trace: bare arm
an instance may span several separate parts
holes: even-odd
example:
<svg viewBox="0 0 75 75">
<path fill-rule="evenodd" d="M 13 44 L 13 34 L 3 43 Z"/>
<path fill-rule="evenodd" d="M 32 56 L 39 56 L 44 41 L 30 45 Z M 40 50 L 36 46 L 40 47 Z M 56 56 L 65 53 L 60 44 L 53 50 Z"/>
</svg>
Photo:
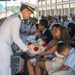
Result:
<svg viewBox="0 0 75 75">
<path fill-rule="evenodd" d="M 46 51 L 53 47 L 57 42 L 56 38 L 55 40 L 54 38 L 48 45 L 45 50 Z"/>
<path fill-rule="evenodd" d="M 42 56 L 52 54 L 56 51 L 56 46 L 57 40 L 55 39 L 53 39 L 48 45 L 45 50 L 45 52 L 43 52 L 37 56 Z"/>
<path fill-rule="evenodd" d="M 57 45 L 54 45 L 53 47 L 46 51 L 41 53 L 42 54 L 40 54 L 37 56 L 42 56 L 52 54 L 56 51 Z"/>
<path fill-rule="evenodd" d="M 62 65 L 61 67 L 54 71 L 52 73 L 65 70 L 68 70 L 70 68 L 68 66 Z"/>
<path fill-rule="evenodd" d="M 67 70 L 69 69 L 69 67 L 64 65 L 63 65 L 58 69 L 55 71 Z"/>
</svg>

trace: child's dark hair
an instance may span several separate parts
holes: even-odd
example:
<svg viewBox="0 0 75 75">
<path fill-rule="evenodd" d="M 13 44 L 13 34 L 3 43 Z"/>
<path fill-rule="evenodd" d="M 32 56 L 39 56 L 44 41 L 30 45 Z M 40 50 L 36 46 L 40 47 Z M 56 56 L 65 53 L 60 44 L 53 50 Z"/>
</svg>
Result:
<svg viewBox="0 0 75 75">
<path fill-rule="evenodd" d="M 70 46 L 65 43 L 63 41 L 62 43 L 58 43 L 57 46 L 57 52 L 60 53 L 64 52 L 66 48 L 68 48 Z"/>
<path fill-rule="evenodd" d="M 36 24 L 36 29 L 38 29 L 38 25 L 40 24 Z"/>
<path fill-rule="evenodd" d="M 68 26 L 68 28 L 71 28 L 71 31 L 69 33 L 71 38 L 74 36 L 75 32 L 75 24 L 73 23 L 69 23 Z"/>
<path fill-rule="evenodd" d="M 52 28 L 54 27 L 59 28 L 63 27 L 61 25 L 56 23 L 56 24 L 53 25 Z"/>
<path fill-rule="evenodd" d="M 41 19 L 39 22 L 40 24 L 46 28 L 48 28 L 48 21 L 45 19 Z"/>
</svg>

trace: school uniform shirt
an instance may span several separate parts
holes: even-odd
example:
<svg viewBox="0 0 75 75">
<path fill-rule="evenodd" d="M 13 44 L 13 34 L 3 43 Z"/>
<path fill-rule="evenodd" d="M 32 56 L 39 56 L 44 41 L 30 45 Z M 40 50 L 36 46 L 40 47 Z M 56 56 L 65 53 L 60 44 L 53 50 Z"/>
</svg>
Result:
<svg viewBox="0 0 75 75">
<path fill-rule="evenodd" d="M 0 55 L 1 53 L 7 56 L 8 54 L 8 56 L 13 54 L 11 47 L 11 45 L 14 41 L 20 48 L 21 49 L 24 51 L 28 50 L 27 46 L 25 45 L 20 37 L 19 30 L 21 23 L 21 19 L 22 21 L 23 17 L 21 13 L 22 12 L 17 12 L 19 13 L 16 13 L 7 18 L 1 26 L 0 29 L 0 45 L 1 43 L 0 48 Z"/>
<path fill-rule="evenodd" d="M 68 54 L 67 58 L 66 56 L 64 60 L 64 65 L 67 66 L 68 66 L 74 70 L 75 70 L 75 49 L 73 47 Z"/>
</svg>

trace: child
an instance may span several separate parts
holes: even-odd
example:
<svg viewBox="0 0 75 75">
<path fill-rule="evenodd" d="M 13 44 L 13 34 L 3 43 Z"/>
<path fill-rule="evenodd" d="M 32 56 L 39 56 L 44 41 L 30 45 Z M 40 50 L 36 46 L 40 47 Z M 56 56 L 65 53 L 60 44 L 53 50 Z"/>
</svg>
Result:
<svg viewBox="0 0 75 75">
<path fill-rule="evenodd" d="M 64 56 L 65 58 L 64 57 L 64 62 L 62 66 L 58 69 L 57 70 L 52 72 L 50 75 L 75 75 L 75 49 L 74 48 L 70 48 L 66 43 L 62 42 L 63 43 L 58 43 L 57 47 L 57 51 L 59 54 Z"/>
</svg>

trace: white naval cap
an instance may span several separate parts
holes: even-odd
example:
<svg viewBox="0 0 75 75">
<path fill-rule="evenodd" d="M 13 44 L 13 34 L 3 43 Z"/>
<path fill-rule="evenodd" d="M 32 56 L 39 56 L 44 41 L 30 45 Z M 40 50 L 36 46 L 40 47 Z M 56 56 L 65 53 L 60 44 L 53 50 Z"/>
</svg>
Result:
<svg viewBox="0 0 75 75">
<path fill-rule="evenodd" d="M 33 13 L 36 7 L 36 5 L 26 2 L 23 2 L 19 3 L 23 6 L 24 6 L 28 9 Z"/>
</svg>

